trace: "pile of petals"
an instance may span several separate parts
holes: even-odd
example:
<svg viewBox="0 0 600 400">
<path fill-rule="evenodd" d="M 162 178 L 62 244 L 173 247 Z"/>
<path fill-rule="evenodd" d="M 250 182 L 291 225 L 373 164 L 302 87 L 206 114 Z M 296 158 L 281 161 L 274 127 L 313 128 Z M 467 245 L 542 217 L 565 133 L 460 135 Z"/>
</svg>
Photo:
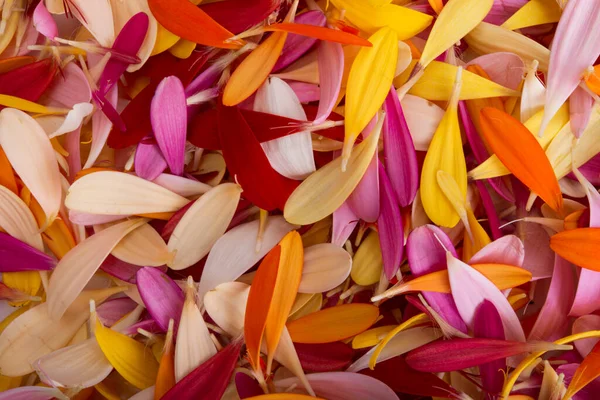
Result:
<svg viewBox="0 0 600 400">
<path fill-rule="evenodd" d="M 595 400 L 600 392 L 600 37 L 600 1 L 585 0 L 0 0 L 0 400 L 125 399 L 388 400 L 411 399 L 514 400 Z"/>
</svg>

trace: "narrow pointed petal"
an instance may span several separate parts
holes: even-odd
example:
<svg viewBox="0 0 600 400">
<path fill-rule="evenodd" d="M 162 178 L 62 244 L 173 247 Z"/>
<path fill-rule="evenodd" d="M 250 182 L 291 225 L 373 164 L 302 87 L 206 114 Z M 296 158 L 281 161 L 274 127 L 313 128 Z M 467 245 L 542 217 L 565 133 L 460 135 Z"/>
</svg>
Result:
<svg viewBox="0 0 600 400">
<path fill-rule="evenodd" d="M 482 338 L 498 339 L 503 340 L 505 339 L 503 326 L 501 318 L 493 304 L 486 299 L 477 309 L 474 318 L 474 333 L 475 337 Z M 479 368 L 483 386 L 488 393 L 499 393 L 502 389 L 504 376 L 501 371 L 506 368 L 506 359 L 499 359 L 492 362 L 479 365 Z"/>
<path fill-rule="evenodd" d="M 398 51 L 397 36 L 394 31 L 389 28 L 382 28 L 371 36 L 369 41 L 373 43 L 373 47 L 361 49 L 353 63 L 348 78 L 345 111 L 346 112 L 345 133 L 342 168 L 344 170 L 352 151 L 352 147 L 357 137 L 375 115 L 385 100 L 387 93 L 387 89 L 392 83 L 396 67 Z"/>
<path fill-rule="evenodd" d="M 324 122 L 329 116 L 336 104 L 340 91 L 344 69 L 344 55 L 342 46 L 340 44 L 325 42 L 321 42 L 317 49 L 317 58 L 319 65 L 319 85 L 320 89 L 319 106 L 317 115 L 313 122 L 313 125 L 318 125 Z"/>
<path fill-rule="evenodd" d="M 5 109 L 0 112 L 0 144 L 15 171 L 39 203 L 46 214 L 46 222 L 51 222 L 56 218 L 60 205 L 62 192 L 58 164 L 51 144 L 46 134 L 38 123 L 31 117 L 23 112 L 13 109 Z M 36 160 L 35 164 L 31 163 L 31 158 L 23 156 L 27 153 Z M 13 135 L 17 130 L 21 135 Z"/>
<path fill-rule="evenodd" d="M 484 108 L 481 112 L 481 123 L 486 140 L 494 152 L 506 167 L 532 191 L 537 194 L 555 211 L 562 209 L 562 197 L 556 176 L 545 153 L 531 132 L 515 119 L 504 112 L 494 108 Z"/>
<path fill-rule="evenodd" d="M 185 92 L 183 85 L 179 79 L 173 75 L 162 80 L 156 90 L 151 106 L 151 118 L 153 130 L 156 140 L 172 173 L 179 176 L 183 173 L 186 137 L 187 129 L 187 109 Z"/>
<path fill-rule="evenodd" d="M 2 256 L 0 259 L 0 272 L 38 271 L 46 271 L 51 270 L 56 266 L 56 262 L 53 258 L 24 242 L 5 233 L 0 233 L 0 253 Z"/>
<path fill-rule="evenodd" d="M 190 396 L 200 396 L 204 399 L 209 400 L 219 400 L 225 391 L 238 360 L 243 342 L 240 337 L 229 344 L 229 345 L 193 370 L 162 397 L 163 400 L 178 400 Z"/>
<path fill-rule="evenodd" d="M 225 232 L 234 214 L 240 199 L 241 189 L 239 185 L 227 182 L 212 189 L 195 202 L 186 212 L 175 228 L 168 242 L 168 248 L 170 252 L 175 252 L 175 258 L 168 264 L 172 269 L 180 270 L 191 266 L 207 255 L 214 244 Z M 193 234 L 201 229 L 204 233 L 200 239 Z"/>
<path fill-rule="evenodd" d="M 310 132 L 304 131 L 263 143 L 261 145 L 273 169 L 287 178 L 299 180 L 306 178 L 309 174 L 315 171 L 315 166 Z M 269 113 L 299 120 L 306 120 L 306 115 L 297 97 L 289 85 L 279 78 L 269 78 L 257 91 L 254 103 L 254 111 Z"/>
<path fill-rule="evenodd" d="M 352 233 L 358 222 L 359 218 L 354 213 L 352 209 L 345 201 L 338 209 L 333 212 L 332 242 L 332 243 L 339 246 L 344 245 Z"/>
<path fill-rule="evenodd" d="M 103 112 L 95 112 L 92 117 L 92 145 L 87 160 L 86 160 L 83 168 L 91 168 L 97 160 L 106 143 L 113 125 L 113 123 L 109 117 Z M 112 107 L 116 107 L 118 100 L 118 87 L 114 86 L 109 90 L 105 98 Z"/>
<path fill-rule="evenodd" d="M 367 304 L 347 304 L 325 309 L 293 321 L 287 324 L 288 329 L 293 341 L 299 343 L 327 343 L 345 339 L 356 335 L 369 328 L 375 321 L 379 315 L 379 310 L 374 306 Z"/>
<path fill-rule="evenodd" d="M 391 185 L 402 208 L 412 203 L 418 189 L 418 169 L 417 158 L 413 141 L 402 106 L 393 87 L 388 94 L 384 103 L 384 109 L 386 113 L 386 120 L 383 127 L 384 151 L 386 162 L 386 167 Z"/>
<path fill-rule="evenodd" d="M 550 56 L 550 62 L 547 79 L 546 106 L 544 112 L 544 117 L 540 131 L 542 133 L 552 117 L 578 86 L 586 69 L 593 64 L 600 54 L 600 4 L 577 0 L 566 4 L 557 27 Z"/>
<path fill-rule="evenodd" d="M 491 9 L 494 1 L 492 0 L 475 1 L 471 0 L 462 0 L 458 1 L 454 0 L 443 7 L 434 24 L 419 61 L 421 68 L 426 66 L 437 57 L 465 36 L 483 20 Z"/>
<path fill-rule="evenodd" d="M 234 281 L 262 259 L 288 232 L 296 227 L 287 223 L 282 216 L 273 216 L 268 218 L 265 226 L 259 251 L 256 251 L 259 226 L 258 220 L 240 225 L 232 229 L 218 239 L 212 247 L 207 259 L 200 282 L 198 292 L 201 299 L 209 291 L 222 283 Z"/>
<path fill-rule="evenodd" d="M 175 330 L 176 330 L 181 312 L 184 302 L 184 294 L 180 287 L 168 276 L 158 269 L 149 267 L 141 268 L 137 273 L 136 279 L 138 290 L 143 301 L 149 313 L 156 322 L 163 330 L 167 330 L 170 318 L 175 321 Z"/>
<path fill-rule="evenodd" d="M 240 48 L 239 44 L 235 43 L 226 43 L 225 41 L 234 35 L 218 23 L 200 8 L 186 0 L 149 0 L 148 3 L 151 11 L 159 23 L 169 31 L 180 37 L 202 45 L 223 48 Z M 203 27 L 202 33 L 192 27 L 201 26 Z"/>
<path fill-rule="evenodd" d="M 155 380 L 158 370 L 158 364 L 148 347 L 141 343 L 121 333 L 105 327 L 97 320 L 95 335 L 98 343 L 102 351 L 111 364 L 119 373 L 124 378 L 131 384 L 140 389 L 144 389 L 154 385 Z"/>
<path fill-rule="evenodd" d="M 527 352 L 557 350 L 568 350 L 573 347 L 544 342 L 530 343 L 481 338 L 472 338 L 464 339 L 460 338 L 430 343 L 410 352 L 406 358 L 407 364 L 418 371 L 429 372 L 442 372 L 459 370 L 475 366 Z M 445 357 L 440 357 L 441 353 Z"/>
<path fill-rule="evenodd" d="M 379 164 L 381 180 L 381 213 L 378 222 L 379 235 L 383 260 L 383 268 L 388 281 L 392 278 L 398 270 L 402 261 L 404 244 L 404 233 L 402 216 L 396 202 L 396 198 L 392 186 L 382 165 Z"/>
<path fill-rule="evenodd" d="M 194 370 L 216 354 L 217 350 L 210 336 L 209 330 L 195 301 L 196 293 L 192 278 L 188 277 L 186 292 L 186 297 L 181 314 L 177 335 L 175 351 L 175 378 L 178 383 Z"/>
<path fill-rule="evenodd" d="M 531 118 L 539 111 L 544 109 L 546 98 L 546 89 L 537 76 L 537 61 L 534 61 L 532 65 L 528 69 L 526 76 L 524 80 L 521 100 L 520 109 L 520 119 L 523 123 Z"/>
<path fill-rule="evenodd" d="M 70 188 L 65 201 L 66 207 L 72 210 L 104 215 L 126 215 L 165 212 L 173 212 L 188 204 L 188 200 L 156 184 L 126 173 L 111 171 L 99 171 L 84 176 L 77 180 Z"/>
<path fill-rule="evenodd" d="M 565 399 L 570 399 L 578 392 L 593 381 L 600 376 L 599 362 L 600 344 L 596 344 L 592 350 L 581 363 L 575 372 L 567 389 L 567 392 L 564 396 Z"/>
<path fill-rule="evenodd" d="M 329 215 L 339 208 L 359 183 L 370 163 L 376 150 L 384 118 L 380 118 L 375 128 L 369 137 L 355 147 L 346 165 L 346 172 L 341 172 L 341 167 L 344 163 L 343 157 L 339 157 L 332 161 L 304 180 L 290 196 L 286 203 L 284 210 L 284 216 L 289 222 L 303 225 L 313 223 Z"/>
<path fill-rule="evenodd" d="M 349 276 L 352 265 L 352 260 L 348 252 L 334 244 L 327 243 L 323 243 L 304 248 L 304 264 L 302 270 L 302 277 L 298 290 L 299 293 L 321 293 L 326 292 L 340 285 Z"/>
<path fill-rule="evenodd" d="M 426 225 L 426 226 L 415 228 L 408 237 L 406 250 L 409 266 L 413 274 L 418 277 L 431 272 L 442 271 L 446 268 L 446 250 L 442 247 L 440 243 L 454 255 L 456 254 L 452 241 L 449 238 L 441 229 L 433 225 Z M 462 332 L 467 333 L 467 327 L 459 314 L 453 299 L 451 295 L 425 291 L 424 290 L 423 295 L 431 307 L 451 325 Z"/>
<path fill-rule="evenodd" d="M 53 319 L 59 320 L 95 273 L 102 262 L 123 237 L 147 221 L 143 219 L 132 219 L 113 226 L 86 239 L 69 252 L 58 264 L 50 280 L 47 296 L 48 312 Z"/>
</svg>

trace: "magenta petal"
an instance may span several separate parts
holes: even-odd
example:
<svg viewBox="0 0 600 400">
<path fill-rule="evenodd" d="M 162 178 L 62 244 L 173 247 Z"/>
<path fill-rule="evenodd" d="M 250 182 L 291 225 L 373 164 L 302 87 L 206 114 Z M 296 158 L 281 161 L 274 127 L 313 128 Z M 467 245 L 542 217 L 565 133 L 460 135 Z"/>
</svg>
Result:
<svg viewBox="0 0 600 400">
<path fill-rule="evenodd" d="M 430 273 L 446 269 L 446 249 L 456 256 L 456 252 L 450 238 L 439 228 L 433 225 L 426 225 L 414 229 L 408 237 L 407 242 L 406 249 L 409 266 L 412 272 L 416 277 Z M 451 325 L 462 332 L 467 333 L 467 326 L 460 316 L 455 303 L 451 295 L 431 292 L 422 292 L 423 295 L 431 307 L 443 318 Z M 443 243 L 445 249 L 441 246 L 439 240 Z"/>
<path fill-rule="evenodd" d="M 92 95 L 94 101 L 111 123 L 116 126 L 119 130 L 124 131 L 126 130 L 126 126 L 123 120 L 113 104 L 104 97 L 100 91 L 94 91 Z"/>
<path fill-rule="evenodd" d="M 569 323 L 568 314 L 575 295 L 575 278 L 572 264 L 556 255 L 553 274 L 546 300 L 528 337 L 529 340 L 555 340 L 564 336 Z"/>
<path fill-rule="evenodd" d="M 484 20 L 486 22 L 492 23 L 497 25 L 501 25 L 503 23 L 513 14 L 526 4 L 528 0 L 494 0 L 492 8 Z"/>
<path fill-rule="evenodd" d="M 182 175 L 184 167 L 187 121 L 187 108 L 185 92 L 183 85 L 177 77 L 173 76 L 169 76 L 161 81 L 157 88 L 151 104 L 151 121 L 155 137 L 158 145 L 172 173 L 176 175 Z"/>
<path fill-rule="evenodd" d="M 380 197 L 380 215 L 378 219 L 378 229 L 384 267 L 384 272 L 388 280 L 391 280 L 398 270 L 402 261 L 404 242 L 404 236 L 402 216 L 390 181 L 381 163 L 379 163 L 379 170 L 381 182 L 380 189 L 381 190 Z"/>
<path fill-rule="evenodd" d="M 115 257 L 110 253 L 107 258 L 102 262 L 100 269 L 108 274 L 128 283 L 135 284 L 136 282 L 136 274 L 142 267 L 136 265 L 130 264 Z"/>
<path fill-rule="evenodd" d="M 235 383 L 237 392 L 240 399 L 244 399 L 256 396 L 263 395 L 264 393 L 257 381 L 251 377 L 244 373 L 238 372 L 235 376 Z"/>
<path fill-rule="evenodd" d="M 51 15 L 45 6 L 44 2 L 40 1 L 36 7 L 33 13 L 33 24 L 36 30 L 40 33 L 46 37 L 50 39 L 54 39 L 58 34 L 58 29 L 56 23 Z"/>
<path fill-rule="evenodd" d="M 384 107 L 386 114 L 383 130 L 384 152 L 388 174 L 393 188 L 402 207 L 406 207 L 413 201 L 418 189 L 419 171 L 414 144 L 397 95 L 393 87 L 392 87 L 385 100 Z"/>
<path fill-rule="evenodd" d="M 290 87 L 294 92 L 298 98 L 301 103 L 308 103 L 320 100 L 321 94 L 319 86 L 314 84 L 296 81 L 286 81 Z"/>
<path fill-rule="evenodd" d="M 326 41 L 322 41 L 317 48 L 317 57 L 319 69 L 320 99 L 318 109 L 317 116 L 313 122 L 314 125 L 318 125 L 326 121 L 336 104 L 338 99 L 341 86 L 344 69 L 344 54 L 341 44 Z"/>
<path fill-rule="evenodd" d="M 580 167 L 579 166 L 579 171 L 594 185 L 600 185 L 600 153 L 589 160 L 589 161 Z"/>
<path fill-rule="evenodd" d="M 137 54 L 145 38 L 149 24 L 149 18 L 145 13 L 141 12 L 131 17 L 123 27 L 114 42 L 112 48 L 118 52 L 137 59 Z M 99 92 L 103 98 L 113 85 L 117 83 L 121 76 L 130 64 L 121 58 L 115 57 L 111 57 L 106 66 L 98 82 Z"/>
<path fill-rule="evenodd" d="M 237 363 L 243 341 L 239 337 L 222 350 L 196 368 L 181 380 L 161 398 L 164 400 L 176 400 L 196 398 L 206 400 L 220 400 L 228 385 L 232 374 Z"/>
<path fill-rule="evenodd" d="M 594 100 L 590 94 L 586 92 L 586 90 L 578 86 L 569 98 L 570 122 L 571 129 L 576 138 L 581 137 L 590 119 Z"/>
<path fill-rule="evenodd" d="M 137 146 L 134 161 L 136 175 L 147 180 L 151 181 L 157 178 L 167 167 L 167 163 L 160 149 L 157 144 L 151 143 L 153 139 L 148 137 L 142 140 Z"/>
<path fill-rule="evenodd" d="M 283 69 L 291 64 L 303 55 L 316 43 L 317 39 L 305 36 L 294 34 L 289 34 L 287 38 L 278 61 L 273 68 L 273 73 Z M 313 10 L 302 14 L 295 18 L 295 23 L 319 26 L 324 27 L 327 20 L 324 14 L 318 10 Z"/>
<path fill-rule="evenodd" d="M 475 314 L 474 323 L 474 336 L 480 338 L 498 339 L 505 340 L 504 330 L 501 318 L 495 306 L 490 302 L 485 300 L 478 308 Z M 504 376 L 502 371 L 506 369 L 506 359 L 499 359 L 494 361 L 480 365 L 479 366 L 480 373 L 483 386 L 489 394 L 494 394 L 499 393 L 502 389 L 504 381 Z"/>
<path fill-rule="evenodd" d="M 346 201 L 333 213 L 332 242 L 332 243 L 342 247 L 350 236 L 358 223 L 359 218 L 354 213 L 352 209 Z"/>
<path fill-rule="evenodd" d="M 141 297 L 149 313 L 160 327 L 166 331 L 171 318 L 175 321 L 175 327 L 177 327 L 183 306 L 184 300 L 184 294 L 180 287 L 169 277 L 164 273 L 158 269 L 150 267 L 144 267 L 137 272 L 137 286 Z"/>
<path fill-rule="evenodd" d="M 493 200 L 488 191 L 488 190 L 483 181 L 477 180 L 475 183 L 478 189 L 480 196 L 482 204 L 485 210 L 488 217 L 488 224 L 490 228 L 491 235 L 494 240 L 499 238 L 503 235 L 500 229 L 500 220 L 494 205 Z"/>
<path fill-rule="evenodd" d="M 154 320 L 150 318 L 136 323 L 126 328 L 121 331 L 124 335 L 131 336 L 138 334 L 138 329 L 143 329 L 148 332 L 153 333 L 163 333 L 164 331 Z"/>
<path fill-rule="evenodd" d="M 5 233 L 0 232 L 0 272 L 40 271 L 45 271 L 52 270 L 56 265 L 56 260 L 46 254 L 24 242 L 21 241 Z"/>
<path fill-rule="evenodd" d="M 96 309 L 98 317 L 103 324 L 110 327 L 124 316 L 132 311 L 137 307 L 137 303 L 127 297 L 120 298 L 112 299 L 100 304 Z"/>
<path fill-rule="evenodd" d="M 302 367 L 305 371 L 316 372 L 327 372 L 344 369 L 350 365 L 355 351 L 347 344 L 340 342 L 334 342 L 325 344 L 309 344 L 293 343 L 301 363 Z"/>
</svg>

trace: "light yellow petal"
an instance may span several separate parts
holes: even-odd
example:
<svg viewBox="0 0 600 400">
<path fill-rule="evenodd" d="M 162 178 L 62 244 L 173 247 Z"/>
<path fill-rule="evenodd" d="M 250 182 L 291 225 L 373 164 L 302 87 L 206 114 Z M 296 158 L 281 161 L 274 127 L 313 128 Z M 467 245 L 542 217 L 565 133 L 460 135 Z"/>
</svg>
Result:
<svg viewBox="0 0 600 400">
<path fill-rule="evenodd" d="M 384 117 L 380 116 L 376 127 L 369 137 L 354 148 L 348 162 L 345 173 L 341 171 L 342 157 L 337 158 L 312 174 L 298 186 L 288 199 L 284 208 L 284 217 L 288 222 L 299 225 L 306 225 L 314 223 L 326 217 L 339 208 L 357 186 L 371 161 L 377 148 Z"/>
<path fill-rule="evenodd" d="M 140 218 L 122 222 L 91 236 L 77 245 L 62 258 L 56 267 L 51 277 L 48 289 L 47 297 L 48 311 L 51 317 L 56 320 L 60 319 L 70 305 L 77 297 L 108 255 L 124 236 L 148 221 Z"/>
<path fill-rule="evenodd" d="M 344 249 L 331 243 L 322 243 L 305 248 L 304 255 L 304 265 L 302 271 L 302 279 L 298 291 L 301 293 L 320 293 L 328 291 L 343 283 L 348 276 L 352 267 L 352 259 L 349 253 Z"/>
<path fill-rule="evenodd" d="M 176 211 L 187 204 L 188 200 L 156 184 L 127 173 L 112 171 L 101 171 L 88 174 L 75 181 L 69 190 L 64 204 L 69 209 L 88 213 L 106 215 L 127 215 L 151 213 L 172 212 Z"/>
<path fill-rule="evenodd" d="M 31 211 L 23 201 L 15 194 L 5 187 L 0 185 L 0 227 L 10 235 L 42 251 L 44 249 L 42 240 L 37 223 Z"/>
<path fill-rule="evenodd" d="M 171 269 L 180 270 L 192 265 L 207 255 L 215 242 L 223 235 L 235 212 L 240 198 L 241 188 L 238 184 L 226 183 L 217 186 L 206 193 L 188 209 L 175 228 L 168 242 L 168 250 L 175 253 L 174 259 L 168 264 Z"/>
<path fill-rule="evenodd" d="M 380 280 L 383 266 L 383 262 L 378 232 L 373 231 L 368 234 L 359 247 L 353 259 L 351 274 L 352 280 L 358 284 L 363 286 L 367 286 L 375 283 Z"/>
</svg>

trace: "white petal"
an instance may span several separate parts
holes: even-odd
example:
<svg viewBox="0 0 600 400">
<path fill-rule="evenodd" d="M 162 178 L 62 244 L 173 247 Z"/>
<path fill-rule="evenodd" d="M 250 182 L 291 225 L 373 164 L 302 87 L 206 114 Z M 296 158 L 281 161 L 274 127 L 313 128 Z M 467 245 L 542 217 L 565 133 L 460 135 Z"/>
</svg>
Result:
<svg viewBox="0 0 600 400">
<path fill-rule="evenodd" d="M 329 243 L 324 243 L 305 248 L 304 253 L 304 263 L 302 273 L 302 279 L 298 291 L 301 293 L 320 293 L 328 291 L 336 287 L 346 279 L 350 273 L 352 266 L 352 259 L 349 253 L 339 246 Z"/>
</svg>

